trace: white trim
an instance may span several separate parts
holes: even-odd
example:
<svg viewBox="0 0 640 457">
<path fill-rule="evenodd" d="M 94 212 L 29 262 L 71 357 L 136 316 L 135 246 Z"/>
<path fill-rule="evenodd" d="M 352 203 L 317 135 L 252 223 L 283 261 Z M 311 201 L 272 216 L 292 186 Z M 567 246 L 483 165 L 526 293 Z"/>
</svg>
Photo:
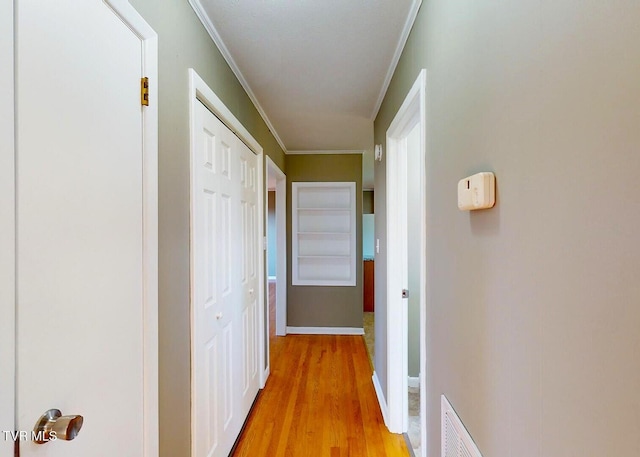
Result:
<svg viewBox="0 0 640 457">
<path fill-rule="evenodd" d="M 387 131 L 386 138 L 387 227 L 387 361 L 389 422 L 388 427 L 392 433 L 405 433 L 408 425 L 408 407 L 407 384 L 408 380 L 407 315 L 407 308 L 401 296 L 402 289 L 407 287 L 406 237 L 402 235 L 406 230 L 407 195 L 403 183 L 406 176 L 406 155 L 402 153 L 406 148 L 406 136 L 418 123 L 420 127 L 420 139 L 421 181 L 422 191 L 420 197 L 422 209 L 420 247 L 421 256 L 420 313 L 420 338 L 421 342 L 420 369 L 422 374 L 420 387 L 422 392 L 426 392 L 426 352 L 424 327 L 426 323 L 426 200 L 425 179 L 426 161 L 426 71 L 422 69 Z M 427 395 L 421 395 L 421 429 L 423 437 L 422 449 L 426 449 L 425 426 L 426 404 L 422 399 Z"/>
<path fill-rule="evenodd" d="M 144 456 L 157 456 L 159 452 L 159 415 L 158 312 L 158 36 L 154 30 L 127 0 L 103 0 L 142 41 L 142 72 L 149 80 L 150 104 L 143 109 L 143 219 L 144 245 L 143 250 L 144 274 L 144 439 Z"/>
<path fill-rule="evenodd" d="M 270 358 L 266 352 L 266 347 L 268 347 L 268 323 L 266 302 L 265 297 L 267 284 L 265 280 L 265 272 L 264 251 L 262 247 L 259 248 L 259 256 L 262 261 L 258 262 L 258 278 L 259 282 L 258 293 L 258 303 L 260 304 L 258 324 L 259 325 L 258 344 L 259 357 L 260 375 L 259 383 L 260 389 L 264 389 L 270 370 L 269 362 Z M 260 151 L 256 153 L 258 169 L 257 172 L 257 196 L 258 202 L 257 206 L 258 210 L 257 221 L 264 221 L 266 217 L 265 205 L 267 200 L 264 185 L 264 155 L 262 147 L 257 143 Z M 264 240 L 264 224 L 258 223 L 258 240 Z"/>
<path fill-rule="evenodd" d="M 385 424 L 388 427 L 389 422 L 388 421 L 389 414 L 387 404 L 383 394 L 379 379 L 377 374 L 378 373 L 374 371 L 372 378 L 374 388 L 378 401 L 383 418 Z"/>
<path fill-rule="evenodd" d="M 413 377 L 409 376 L 407 379 L 407 383 L 408 387 L 415 388 L 420 387 L 420 378 L 418 377 Z"/>
<path fill-rule="evenodd" d="M 215 93 L 209 87 L 193 68 L 188 69 L 189 77 L 190 103 L 191 114 L 193 114 L 194 103 L 198 100 L 202 103 L 213 113 L 231 130 L 258 156 L 260 169 L 262 166 L 262 160 L 263 148 Z M 260 174 L 259 178 L 261 182 L 264 176 Z M 262 192 L 262 184 L 260 181 L 260 192 Z"/>
<path fill-rule="evenodd" d="M 144 156 L 143 177 L 144 211 L 143 219 L 144 241 L 144 320 L 145 324 L 144 341 L 144 399 L 145 419 L 144 456 L 157 456 L 159 451 L 158 356 L 158 55 L 158 38 L 156 33 L 127 0 L 104 0 L 142 41 L 143 52 L 142 73 L 149 78 L 150 103 L 143 111 L 143 152 Z"/>
<path fill-rule="evenodd" d="M 0 2 L 0 63 L 0 101 L 0 135 L 0 215 L 0 253 L 0 325 L 0 406 L 0 430 L 15 431 L 15 278 L 16 266 L 15 259 L 15 169 L 14 90 L 14 6 L 12 1 Z M 0 439 L 0 455 L 5 456 L 13 455 L 14 447 L 12 440 Z"/>
<path fill-rule="evenodd" d="M 285 152 L 286 154 L 291 155 L 340 155 L 359 154 L 363 154 L 367 151 L 361 150 L 298 150 L 292 151 L 290 150 Z"/>
<path fill-rule="evenodd" d="M 355 182 L 292 182 L 291 212 L 292 240 L 292 265 L 291 284 L 295 286 L 355 286 L 357 282 L 357 275 L 356 258 L 357 254 L 356 215 L 356 191 L 357 187 Z M 300 220 L 305 216 L 309 216 L 311 210 L 315 219 L 335 211 L 344 211 L 349 219 L 349 231 L 334 233 L 320 228 L 312 231 L 326 236 L 325 244 L 329 244 L 336 240 L 349 239 L 348 254 L 336 256 L 340 261 L 348 261 L 348 276 L 329 278 L 323 278 L 321 274 L 305 277 L 300 273 L 301 258 L 311 263 L 318 263 L 332 256 L 326 256 L 321 253 L 315 253 L 311 255 L 299 255 L 300 251 L 304 252 L 304 237 L 311 232 L 299 230 Z M 347 189 L 349 193 L 349 207 L 338 207 L 326 204 L 316 208 L 299 207 L 298 203 L 300 195 L 305 189 L 324 190 L 330 191 L 337 189 Z M 327 267 L 321 264 L 321 270 L 315 271 L 327 271 Z"/>
<path fill-rule="evenodd" d="M 287 276 L 286 233 L 286 199 L 287 195 L 286 176 L 282 171 L 269 156 L 266 157 L 267 167 L 267 174 L 274 173 L 276 180 L 276 216 L 276 251 L 281 254 L 277 256 L 276 273 L 276 327 L 275 332 L 277 336 L 286 336 L 287 298 L 287 287 L 286 280 Z M 268 249 L 267 251 L 267 262 L 268 260 Z"/>
<path fill-rule="evenodd" d="M 267 277 L 268 281 L 276 281 L 277 277 L 275 276 L 269 276 Z"/>
<path fill-rule="evenodd" d="M 426 106 L 427 96 L 426 92 L 427 86 L 427 72 L 423 69 L 418 76 L 418 80 L 421 87 L 420 95 L 421 101 L 420 113 L 421 119 L 421 149 L 420 160 L 422 191 L 420 196 L 422 209 L 421 228 L 420 238 L 423 242 L 422 255 L 420 261 L 420 298 L 420 356 L 420 370 L 419 374 L 420 392 L 420 411 L 421 443 L 421 457 L 427 457 L 427 350 L 427 336 L 426 332 L 427 316 L 427 261 L 429 249 L 429 239 L 427 229 L 427 167 L 429 163 L 427 157 L 427 110 Z"/>
<path fill-rule="evenodd" d="M 406 20 L 389 67 L 371 116 L 371 120 L 374 122 L 386 95 L 389 86 L 405 46 L 420 8 L 422 0 L 413 0 L 411 7 Z"/>
<path fill-rule="evenodd" d="M 364 335 L 364 328 L 340 327 L 298 327 L 286 326 L 287 334 L 298 334 L 321 335 Z"/>
<path fill-rule="evenodd" d="M 225 105 L 192 67 L 188 70 L 189 78 L 189 120 L 190 142 L 190 157 L 195 157 L 195 113 L 198 103 L 202 103 L 217 117 L 242 141 L 256 154 L 257 164 L 258 221 L 264 221 L 265 203 L 264 184 L 264 155 L 262 147 L 237 118 Z M 265 263 L 261 260 L 258 264 L 258 301 L 260 308 L 258 312 L 258 342 L 259 366 L 260 388 L 264 388 L 269 372 L 265 367 L 265 335 L 268 335 L 266 328 L 265 315 Z M 190 304 L 190 323 L 192 331 L 190 336 L 191 366 L 191 397 L 195 389 L 194 362 L 194 347 L 195 343 L 193 332 L 195 315 L 194 310 L 194 266 L 193 245 L 190 245 L 190 283 L 191 287 Z M 191 420 L 191 433 L 192 441 L 196 431 L 195 408 L 192 403 L 190 416 Z M 192 215 L 194 210 L 193 206 L 195 201 L 193 184 L 190 184 L 190 209 Z M 263 224 L 257 224 L 259 241 L 264 239 L 264 229 Z M 192 442 L 192 455 L 195 455 L 197 448 Z M 264 260 L 262 246 L 258 256 Z M 189 173 L 193 175 L 191 168 Z"/>
<path fill-rule="evenodd" d="M 190 5 L 205 28 L 213 41 L 218 48 L 228 65 L 244 89 L 257 110 L 281 148 L 286 154 L 287 150 L 282 140 L 260 104 L 258 100 L 244 76 L 235 62 L 232 56 L 218 32 L 208 16 L 204 8 L 199 0 L 189 0 Z"/>
<path fill-rule="evenodd" d="M 265 352 L 268 345 L 268 322 L 265 295 L 267 284 L 265 280 L 265 274 L 264 251 L 261 247 L 258 254 L 262 261 L 258 262 L 258 277 L 259 281 L 258 296 L 258 303 L 260 303 L 259 316 L 258 322 L 259 328 L 258 336 L 259 366 L 261 366 L 259 384 L 261 390 L 265 387 L 270 368 L 269 363 L 270 357 Z M 265 193 L 263 189 L 264 173 L 264 157 L 262 152 L 257 155 L 258 165 L 258 181 L 257 185 L 258 193 L 258 202 L 257 206 L 258 210 L 258 221 L 264 220 L 265 216 Z M 258 240 L 264 240 L 264 228 L 263 224 L 257 224 L 258 228 Z"/>
</svg>

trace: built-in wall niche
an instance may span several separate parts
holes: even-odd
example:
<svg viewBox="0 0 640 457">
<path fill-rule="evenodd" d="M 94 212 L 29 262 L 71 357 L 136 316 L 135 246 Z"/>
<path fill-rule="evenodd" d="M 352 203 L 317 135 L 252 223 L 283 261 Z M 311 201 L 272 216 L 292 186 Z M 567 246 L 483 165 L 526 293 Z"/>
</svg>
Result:
<svg viewBox="0 0 640 457">
<path fill-rule="evenodd" d="M 356 213 L 355 182 L 293 182 L 292 187 L 292 285 L 340 286 L 356 286 Z"/>
</svg>

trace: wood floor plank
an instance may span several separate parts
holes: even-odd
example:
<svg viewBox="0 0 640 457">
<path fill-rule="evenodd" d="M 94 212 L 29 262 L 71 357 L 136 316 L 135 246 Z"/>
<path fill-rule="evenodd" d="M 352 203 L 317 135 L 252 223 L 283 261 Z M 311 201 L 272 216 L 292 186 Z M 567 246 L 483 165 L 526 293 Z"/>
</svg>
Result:
<svg viewBox="0 0 640 457">
<path fill-rule="evenodd" d="M 271 375 L 250 416 L 233 456 L 270 457 L 366 457 L 400 457 L 409 456 L 403 436 L 388 433 L 381 415 L 371 378 L 372 373 L 364 341 L 360 336 L 310 335 L 289 335 L 285 337 L 271 337 Z"/>
</svg>

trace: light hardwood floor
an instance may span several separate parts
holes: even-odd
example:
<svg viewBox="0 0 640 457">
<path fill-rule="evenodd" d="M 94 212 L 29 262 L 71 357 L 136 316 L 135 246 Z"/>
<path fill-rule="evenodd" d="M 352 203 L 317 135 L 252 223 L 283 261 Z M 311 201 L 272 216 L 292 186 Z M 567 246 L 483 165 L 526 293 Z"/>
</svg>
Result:
<svg viewBox="0 0 640 457">
<path fill-rule="evenodd" d="M 285 337 L 271 337 L 271 375 L 250 416 L 233 456 L 270 457 L 284 456 L 337 457 L 409 456 L 403 436 L 389 433 L 384 424 L 371 380 L 372 373 L 363 338 L 359 336 L 289 335 Z"/>
</svg>

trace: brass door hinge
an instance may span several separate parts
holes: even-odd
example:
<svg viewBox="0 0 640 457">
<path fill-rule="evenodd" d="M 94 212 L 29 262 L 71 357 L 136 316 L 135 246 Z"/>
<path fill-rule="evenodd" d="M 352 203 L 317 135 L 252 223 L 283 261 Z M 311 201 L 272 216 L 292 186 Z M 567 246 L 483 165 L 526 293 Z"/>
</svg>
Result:
<svg viewBox="0 0 640 457">
<path fill-rule="evenodd" d="M 144 77 L 142 78 L 141 79 L 141 104 L 145 106 L 149 106 L 149 81 L 148 77 Z"/>
</svg>

